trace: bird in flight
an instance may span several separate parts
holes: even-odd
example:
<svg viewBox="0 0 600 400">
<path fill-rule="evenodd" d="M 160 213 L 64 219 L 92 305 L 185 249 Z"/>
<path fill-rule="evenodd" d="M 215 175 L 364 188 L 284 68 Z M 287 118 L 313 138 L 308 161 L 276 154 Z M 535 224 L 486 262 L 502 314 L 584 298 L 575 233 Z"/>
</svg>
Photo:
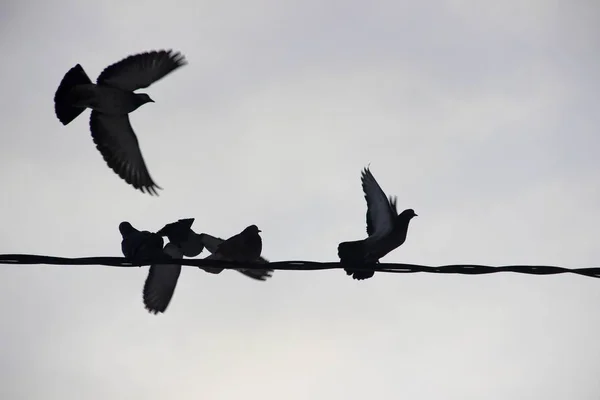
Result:
<svg viewBox="0 0 600 400">
<path fill-rule="evenodd" d="M 374 275 L 374 271 L 366 271 L 351 267 L 364 267 L 364 264 L 378 263 L 380 259 L 405 242 L 410 220 L 417 215 L 413 209 L 407 209 L 398 215 L 397 208 L 397 197 L 387 197 L 367 167 L 362 172 L 361 178 L 362 186 L 367 205 L 366 221 L 368 237 L 365 239 L 340 243 L 338 247 L 338 254 L 341 264 L 346 265 L 345 270 L 348 275 L 352 275 L 353 279 L 361 280 L 370 278 Z"/>
<path fill-rule="evenodd" d="M 183 54 L 170 50 L 159 50 L 132 55 L 105 68 L 98 77 L 96 84 L 92 82 L 80 64 L 73 67 L 64 76 L 55 94 L 54 103 L 56 116 L 63 125 L 67 125 L 81 114 L 87 108 L 91 108 L 90 129 L 94 143 L 107 164 L 117 175 L 135 188 L 153 195 L 157 195 L 157 189 L 163 189 L 152 180 L 142 155 L 138 141 L 129 119 L 129 114 L 144 104 L 154 101 L 145 93 L 135 93 L 136 90 L 146 88 L 175 70 L 187 64 Z"/>
</svg>

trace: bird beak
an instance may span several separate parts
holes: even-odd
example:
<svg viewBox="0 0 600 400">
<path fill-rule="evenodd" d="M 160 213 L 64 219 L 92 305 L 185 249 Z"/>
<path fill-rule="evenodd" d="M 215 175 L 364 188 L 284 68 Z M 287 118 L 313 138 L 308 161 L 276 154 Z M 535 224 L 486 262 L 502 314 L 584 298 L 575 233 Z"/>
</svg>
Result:
<svg viewBox="0 0 600 400">
<path fill-rule="evenodd" d="M 419 215 L 415 213 L 414 215 L 415 217 Z"/>
<path fill-rule="evenodd" d="M 151 99 L 148 101 L 154 103 L 156 102 L 152 99 Z"/>
<path fill-rule="evenodd" d="M 262 232 L 260 229 L 258 231 L 259 233 Z"/>
</svg>

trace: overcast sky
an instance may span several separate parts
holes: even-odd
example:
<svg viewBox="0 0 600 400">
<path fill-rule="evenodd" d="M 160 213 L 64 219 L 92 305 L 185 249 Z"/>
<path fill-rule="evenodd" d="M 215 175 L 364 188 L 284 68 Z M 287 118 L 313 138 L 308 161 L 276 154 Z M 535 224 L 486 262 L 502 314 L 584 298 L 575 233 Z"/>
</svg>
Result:
<svg viewBox="0 0 600 400">
<path fill-rule="evenodd" d="M 263 255 L 270 260 L 337 260 L 337 243 L 365 237 L 365 204 L 360 183 L 360 170 L 367 164 L 386 193 L 398 196 L 399 209 L 412 208 L 420 215 L 411 222 L 407 242 L 382 261 L 426 264 L 477 263 L 492 265 L 538 263 L 575 267 L 600 266 L 599 100 L 600 7 L 592 0 L 482 2 L 477 0 L 393 1 L 99 1 L 51 0 L 26 3 L 10 0 L 0 5 L 1 86 L 0 103 L 1 252 L 72 256 L 120 256 L 119 222 L 127 220 L 140 229 L 155 230 L 178 218 L 195 217 L 194 230 L 226 238 L 255 223 L 262 231 Z M 236 399 L 597 400 L 600 395 L 600 280 L 577 276 L 385 274 L 357 283 L 340 270 L 313 272 L 276 272 L 269 282 L 257 282 L 231 270 L 214 276 L 186 266 L 167 313 L 154 316 L 144 310 L 141 293 L 148 267 L 125 269 L 96 266 L 4 266 L 0 266 L 0 399 L 81 399 Z M 89 133 L 89 111 L 65 128 L 54 115 L 53 94 L 66 71 L 79 62 L 94 81 L 103 68 L 131 54 L 165 48 L 180 50 L 190 63 L 146 90 L 157 103 L 142 106 L 130 116 L 151 175 L 164 190 L 156 198 L 132 189 L 106 166 Z"/>
</svg>

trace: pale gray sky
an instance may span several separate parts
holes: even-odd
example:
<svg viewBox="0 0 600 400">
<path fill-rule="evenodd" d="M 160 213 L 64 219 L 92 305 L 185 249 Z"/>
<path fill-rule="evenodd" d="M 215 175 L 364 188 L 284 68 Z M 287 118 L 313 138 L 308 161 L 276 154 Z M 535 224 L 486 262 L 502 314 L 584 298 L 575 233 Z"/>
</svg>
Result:
<svg viewBox="0 0 600 400">
<path fill-rule="evenodd" d="M 154 230 L 177 218 L 196 217 L 194 229 L 226 238 L 254 222 L 262 229 L 264 256 L 272 260 L 300 259 L 334 261 L 339 241 L 363 238 L 365 205 L 360 185 L 360 170 L 370 162 L 372 172 L 387 193 L 398 196 L 399 208 L 413 208 L 420 215 L 412 221 L 406 243 L 383 261 L 430 264 L 467 263 L 546 263 L 572 267 L 599 266 L 600 186 L 598 179 L 599 120 L 600 7 L 592 1 L 511 0 L 507 1 L 437 0 L 429 2 L 289 1 L 52 1 L 27 3 L 10 0 L 0 5 L 0 42 L 4 57 L 1 64 L 0 217 L 4 225 L 0 253 L 27 253 L 66 256 L 120 255 L 119 222 L 126 219 L 138 228 Z M 597 400 L 600 395 L 600 280 L 569 275 L 541 277 L 512 274 L 473 276 L 375 274 L 373 279 L 357 283 L 338 270 L 318 272 L 276 272 L 270 282 L 256 282 L 230 270 L 216 276 L 185 267 L 166 315 L 152 316 L 143 309 L 141 291 L 148 268 L 0 266 L 0 399 L 236 399 Z M 94 80 L 102 69 L 128 55 L 164 47 L 182 51 L 190 63 L 146 90 L 157 103 L 143 106 L 130 117 L 152 176 L 163 189 L 157 199 L 134 190 L 107 168 L 89 135 L 89 111 L 65 128 L 55 117 L 52 99 L 64 72 L 79 62 Z"/>
</svg>

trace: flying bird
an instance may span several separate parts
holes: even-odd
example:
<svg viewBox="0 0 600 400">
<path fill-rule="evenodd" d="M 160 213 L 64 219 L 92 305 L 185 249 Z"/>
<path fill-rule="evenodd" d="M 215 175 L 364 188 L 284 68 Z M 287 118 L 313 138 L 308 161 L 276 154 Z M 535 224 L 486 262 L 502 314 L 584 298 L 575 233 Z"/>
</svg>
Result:
<svg viewBox="0 0 600 400">
<path fill-rule="evenodd" d="M 397 208 L 397 197 L 387 197 L 367 167 L 362 171 L 361 182 L 367 205 L 366 221 L 368 237 L 365 239 L 340 243 L 338 247 L 338 255 L 342 264 L 348 265 L 345 269 L 347 274 L 358 280 L 367 279 L 374 275 L 374 271 L 363 271 L 351 267 L 354 266 L 362 266 L 367 263 L 378 263 L 380 259 L 405 242 L 410 220 L 417 215 L 413 209 L 407 209 L 398 215 Z"/>
<path fill-rule="evenodd" d="M 142 155 L 137 139 L 129 119 L 129 114 L 144 104 L 154 101 L 145 93 L 134 93 L 135 90 L 146 88 L 175 70 L 187 64 L 183 54 L 170 50 L 146 52 L 130 56 L 105 68 L 98 77 L 96 84 L 92 82 L 80 64 L 73 67 L 64 76 L 55 94 L 54 101 L 56 116 L 63 125 L 67 125 L 88 108 L 92 110 L 90 120 L 90 128 L 93 140 L 106 163 L 117 175 L 135 188 L 153 195 L 158 195 L 157 189 L 162 189 L 151 178 Z"/>
<path fill-rule="evenodd" d="M 217 260 L 243 262 L 252 262 L 266 265 L 269 261 L 261 257 L 262 247 L 262 240 L 259 234 L 260 230 L 255 225 L 251 225 L 238 234 L 226 240 L 204 233 L 200 234 L 204 247 L 212 254 L 204 259 L 211 260 Z M 247 276 L 254 279 L 264 281 L 272 276 L 273 270 L 268 268 L 262 269 L 253 269 L 241 268 L 235 265 L 234 269 Z M 200 267 L 204 270 L 211 273 L 217 274 L 223 271 L 224 267 L 219 266 L 217 267 Z"/>
<path fill-rule="evenodd" d="M 204 244 L 201 235 L 194 232 L 191 227 L 195 220 L 194 218 L 189 218 L 185 219 L 180 219 L 175 222 L 167 224 L 160 230 L 157 233 L 158 235 L 165 236 L 169 239 L 169 242 L 174 244 L 182 250 L 184 256 L 189 257 L 196 257 L 204 250 Z"/>
<path fill-rule="evenodd" d="M 170 264 L 154 264 L 150 266 L 149 272 L 143 287 L 143 301 L 146 309 L 151 313 L 164 313 L 172 298 L 181 272 L 181 264 Z M 174 259 L 182 259 L 184 254 L 181 249 L 174 243 L 170 242 L 164 247 L 163 251 L 164 255 L 168 256 Z"/>
</svg>

